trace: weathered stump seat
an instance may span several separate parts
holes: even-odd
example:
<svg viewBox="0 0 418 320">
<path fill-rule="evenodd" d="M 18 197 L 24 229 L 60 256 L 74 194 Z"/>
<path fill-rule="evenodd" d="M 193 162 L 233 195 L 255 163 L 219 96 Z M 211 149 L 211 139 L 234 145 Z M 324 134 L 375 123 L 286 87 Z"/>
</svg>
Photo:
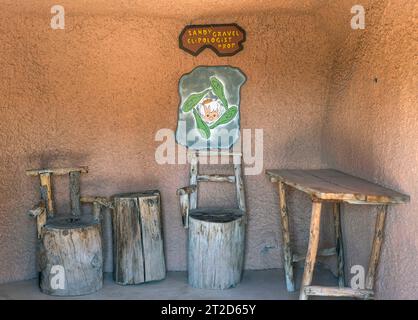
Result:
<svg viewBox="0 0 418 320">
<path fill-rule="evenodd" d="M 241 280 L 244 256 L 245 224 L 243 211 L 238 209 L 210 208 L 192 209 L 189 214 L 188 264 L 189 272 L 188 276 L 190 285 L 197 288 L 225 289 L 235 287 Z"/>
</svg>

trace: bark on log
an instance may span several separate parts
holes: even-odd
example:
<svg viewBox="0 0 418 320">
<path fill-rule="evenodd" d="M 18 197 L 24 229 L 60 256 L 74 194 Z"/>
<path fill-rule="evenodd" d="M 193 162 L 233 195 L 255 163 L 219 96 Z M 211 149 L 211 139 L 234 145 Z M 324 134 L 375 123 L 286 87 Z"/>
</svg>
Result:
<svg viewBox="0 0 418 320">
<path fill-rule="evenodd" d="M 236 286 L 241 281 L 244 256 L 245 230 L 245 224 L 244 217 L 241 210 L 235 209 L 197 209 L 190 212 L 189 221 L 188 264 L 188 280 L 190 285 L 195 288 L 216 289 L 225 289 Z"/>
<path fill-rule="evenodd" d="M 79 217 L 81 214 L 80 192 L 80 172 L 78 171 L 73 171 L 69 173 L 70 185 L 69 184 L 70 190 L 70 198 L 71 212 L 73 216 Z"/>
<path fill-rule="evenodd" d="M 114 197 L 115 207 L 113 214 L 113 218 L 114 280 L 119 284 L 137 284 L 145 282 L 164 279 L 166 274 L 161 225 L 160 200 L 160 195 L 158 191 L 149 191 L 149 192 L 118 195 Z"/>
<path fill-rule="evenodd" d="M 101 231 L 100 224 L 92 220 L 88 217 L 77 217 L 71 216 L 61 218 L 49 219 L 47 224 L 42 229 L 42 238 L 40 250 L 40 285 L 41 291 L 47 294 L 59 296 L 70 296 L 90 294 L 102 288 L 103 280 L 103 272 L 102 267 L 103 263 L 102 254 Z"/>
</svg>

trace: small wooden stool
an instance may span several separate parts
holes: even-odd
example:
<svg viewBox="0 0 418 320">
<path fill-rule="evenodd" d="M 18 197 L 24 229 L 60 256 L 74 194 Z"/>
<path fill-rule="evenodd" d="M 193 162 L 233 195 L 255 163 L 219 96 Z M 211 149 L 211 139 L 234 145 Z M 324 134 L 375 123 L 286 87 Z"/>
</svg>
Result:
<svg viewBox="0 0 418 320">
<path fill-rule="evenodd" d="M 293 262 L 305 259 L 304 273 L 300 293 L 300 299 L 305 300 L 310 296 L 323 296 L 352 297 L 366 299 L 372 298 L 374 294 L 373 288 L 383 239 L 384 225 L 388 204 L 400 204 L 409 202 L 410 197 L 367 181 L 332 169 L 324 169 L 320 170 L 265 170 L 271 182 L 278 183 L 280 203 L 280 211 L 283 239 L 284 263 L 286 278 L 287 291 L 294 291 Z M 351 204 L 358 204 L 379 205 L 371 254 L 366 278 L 365 289 L 356 289 L 345 287 L 344 270 L 344 257 L 341 228 L 340 204 L 344 202 Z M 306 193 L 312 198 L 312 211 L 309 242 L 306 258 L 292 253 L 289 230 L 288 211 L 286 204 L 285 190 L 286 185 Z M 337 254 L 339 287 L 311 286 L 313 272 L 317 255 L 322 256 L 327 256 Z M 322 204 L 325 200 L 334 203 L 334 212 L 336 247 L 318 251 L 321 212 Z"/>
<path fill-rule="evenodd" d="M 87 166 L 78 168 L 43 169 L 27 170 L 27 176 L 40 176 L 41 192 L 41 201 L 36 207 L 29 211 L 30 215 L 37 218 L 37 227 L 40 244 L 39 262 L 40 272 L 40 288 L 42 292 L 52 295 L 63 296 L 83 295 L 95 292 L 101 288 L 103 283 L 102 266 L 102 248 L 100 218 L 100 210 L 102 206 L 111 206 L 105 198 L 80 197 L 80 174 L 89 172 Z M 70 184 L 71 215 L 56 217 L 53 201 L 52 182 L 51 175 L 64 175 L 69 174 Z M 81 202 L 93 204 L 93 216 L 81 215 Z"/>
<path fill-rule="evenodd" d="M 151 281 L 161 280 L 165 278 L 166 272 L 161 225 L 161 204 L 159 191 L 154 190 L 144 192 L 121 194 L 114 196 L 114 201 L 115 209 L 112 216 L 113 220 L 114 278 L 115 282 L 122 285 L 133 284 L 138 284 Z"/>
</svg>

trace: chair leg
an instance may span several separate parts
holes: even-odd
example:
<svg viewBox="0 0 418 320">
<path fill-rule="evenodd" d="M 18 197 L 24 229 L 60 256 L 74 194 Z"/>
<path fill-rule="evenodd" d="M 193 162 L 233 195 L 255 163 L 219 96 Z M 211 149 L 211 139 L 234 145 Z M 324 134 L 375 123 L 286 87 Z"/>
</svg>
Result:
<svg viewBox="0 0 418 320">
<path fill-rule="evenodd" d="M 284 182 L 279 182 L 278 184 L 280 204 L 280 214 L 282 229 L 283 247 L 284 263 L 285 275 L 287 291 L 292 293 L 295 289 L 293 270 L 293 256 L 290 243 L 290 237 L 289 224 L 288 211 L 286 201 L 286 191 Z"/>
<path fill-rule="evenodd" d="M 317 253 L 319 241 L 320 231 L 320 224 L 322 203 L 317 200 L 313 200 L 312 205 L 312 211 L 310 227 L 310 231 L 308 248 L 306 257 L 305 261 L 304 272 L 301 286 L 299 300 L 307 300 L 308 297 L 305 292 L 305 287 L 310 285 L 312 281 L 313 272 L 316 260 Z"/>
<path fill-rule="evenodd" d="M 336 248 L 337 256 L 337 265 L 338 283 L 340 288 L 345 287 L 345 277 L 344 254 L 344 250 L 342 234 L 341 217 L 341 204 L 337 202 L 333 206 L 334 225 L 335 231 Z"/>
<path fill-rule="evenodd" d="M 374 237 L 372 246 L 372 250 L 369 262 L 368 270 L 366 278 L 366 282 L 365 289 L 373 290 L 375 278 L 381 250 L 381 246 L 383 241 L 383 235 L 384 231 L 385 221 L 387 210 L 387 206 L 379 206 L 376 221 Z"/>
</svg>

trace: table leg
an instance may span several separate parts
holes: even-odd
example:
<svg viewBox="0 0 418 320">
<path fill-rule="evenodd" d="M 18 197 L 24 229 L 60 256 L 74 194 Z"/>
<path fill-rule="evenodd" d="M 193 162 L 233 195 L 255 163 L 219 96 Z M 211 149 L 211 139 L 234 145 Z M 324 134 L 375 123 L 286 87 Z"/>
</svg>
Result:
<svg viewBox="0 0 418 320">
<path fill-rule="evenodd" d="M 294 284 L 293 267 L 293 256 L 290 243 L 290 237 L 289 224 L 288 211 L 286 201 L 286 190 L 284 182 L 279 182 L 278 184 L 280 204 L 280 214 L 282 229 L 283 246 L 284 262 L 285 275 L 287 291 L 292 292 L 295 290 Z"/>
<path fill-rule="evenodd" d="M 385 221 L 387 210 L 387 205 L 383 206 L 379 206 L 376 221 L 374 237 L 372 247 L 372 251 L 370 257 L 367 275 L 366 278 L 366 282 L 365 289 L 373 290 L 376 273 L 380 255 L 382 242 L 383 242 L 383 237 Z"/>
<path fill-rule="evenodd" d="M 344 258 L 344 251 L 342 234 L 341 219 L 341 203 L 337 202 L 333 205 L 334 226 L 335 230 L 336 247 L 337 257 L 337 267 L 338 279 L 338 283 L 341 288 L 345 286 L 345 281 Z"/>
<path fill-rule="evenodd" d="M 318 249 L 320 230 L 320 222 L 321 214 L 322 202 L 315 199 L 312 203 L 312 211 L 310 227 L 310 231 L 308 248 L 306 257 L 305 261 L 304 272 L 301 286 L 299 300 L 307 300 L 307 296 L 305 292 L 305 286 L 309 286 L 312 281 L 312 277 Z"/>
</svg>

